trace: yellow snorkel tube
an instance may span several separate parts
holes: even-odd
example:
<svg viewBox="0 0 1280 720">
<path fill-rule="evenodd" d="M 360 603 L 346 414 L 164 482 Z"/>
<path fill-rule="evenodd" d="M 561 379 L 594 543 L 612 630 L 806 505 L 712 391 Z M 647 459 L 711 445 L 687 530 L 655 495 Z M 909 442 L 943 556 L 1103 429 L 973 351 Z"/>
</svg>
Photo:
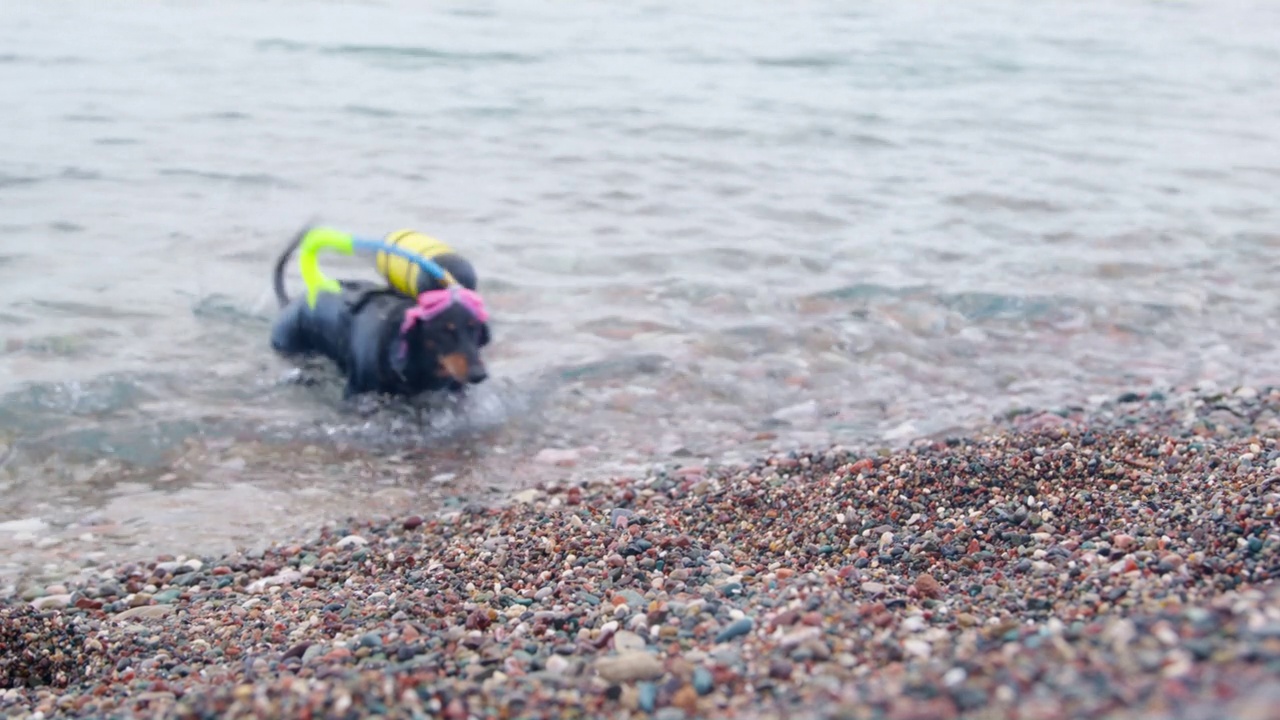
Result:
<svg viewBox="0 0 1280 720">
<path fill-rule="evenodd" d="M 319 227 L 308 230 L 298 248 L 300 271 L 307 289 L 307 303 L 313 309 L 320 292 L 340 293 L 342 288 L 338 282 L 329 277 L 320 269 L 318 255 L 323 250 L 350 256 L 360 254 L 374 254 L 379 272 L 397 289 L 412 297 L 416 297 L 415 289 L 420 271 L 425 271 L 445 287 L 459 284 L 452 275 L 433 260 L 399 245 L 403 244 L 425 246 L 422 242 L 402 243 L 411 236 L 409 231 L 402 231 L 390 242 L 362 238 L 331 228 Z M 415 233 L 417 237 L 426 238 L 441 247 L 448 248 L 432 238 Z"/>
</svg>

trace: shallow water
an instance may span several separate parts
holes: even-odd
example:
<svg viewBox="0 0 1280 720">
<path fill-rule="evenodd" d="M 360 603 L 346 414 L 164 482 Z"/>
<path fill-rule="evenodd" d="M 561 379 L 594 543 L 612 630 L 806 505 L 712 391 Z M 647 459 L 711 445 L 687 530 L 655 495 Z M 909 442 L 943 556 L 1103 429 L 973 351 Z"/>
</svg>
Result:
<svg viewBox="0 0 1280 720">
<path fill-rule="evenodd" d="M 361 2 L 151 3 L 144 7 L 9 2 L 0 7 L 0 91 L 7 113 L 0 153 L 0 393 L 1 586 L 26 569 L 90 563 L 122 553 L 205 552 L 273 540 L 351 512 L 409 512 L 555 477 L 629 472 L 654 462 L 713 463 L 792 444 L 890 443 L 968 425 L 1017 406 L 1068 403 L 1137 386 L 1210 380 L 1229 385 L 1275 379 L 1280 222 L 1274 191 L 1280 179 L 1280 7 L 1270 3 L 808 4 L 798 7 L 709 3 L 582 4 Z M 344 408 L 322 367 L 298 373 L 268 350 L 270 264 L 292 232 L 310 218 L 370 235 L 412 225 L 452 243 L 475 261 L 496 320 L 490 381 L 459 407 L 436 408 L 422 428 L 405 409 Z M 331 273 L 369 274 L 351 261 L 327 260 Z M 575 450 L 571 468 L 553 462 L 545 447 Z"/>
</svg>

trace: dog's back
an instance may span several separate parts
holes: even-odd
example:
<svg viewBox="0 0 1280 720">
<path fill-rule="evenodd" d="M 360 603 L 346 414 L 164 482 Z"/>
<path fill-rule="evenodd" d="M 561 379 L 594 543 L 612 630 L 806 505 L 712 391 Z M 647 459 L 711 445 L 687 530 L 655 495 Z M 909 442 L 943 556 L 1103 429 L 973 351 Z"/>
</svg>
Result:
<svg viewBox="0 0 1280 720">
<path fill-rule="evenodd" d="M 272 329 L 271 345 L 278 353 L 303 355 L 320 354 L 333 359 L 345 374 L 353 366 L 351 339 L 357 314 L 352 311 L 359 304 L 367 304 L 369 295 L 384 290 L 379 285 L 360 281 L 343 281 L 343 293 L 319 293 L 314 307 L 310 307 L 305 296 L 300 296 L 289 302 L 278 317 Z"/>
</svg>

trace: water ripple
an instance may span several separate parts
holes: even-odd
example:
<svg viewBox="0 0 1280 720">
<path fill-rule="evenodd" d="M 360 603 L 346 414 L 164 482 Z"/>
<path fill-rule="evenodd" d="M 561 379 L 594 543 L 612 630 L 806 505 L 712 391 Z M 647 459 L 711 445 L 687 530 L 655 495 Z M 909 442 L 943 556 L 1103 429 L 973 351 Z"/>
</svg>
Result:
<svg viewBox="0 0 1280 720">
<path fill-rule="evenodd" d="M 256 47 L 262 51 L 281 50 L 291 52 L 310 52 L 329 55 L 395 59 L 400 58 L 427 60 L 445 64 L 465 63 L 470 64 L 535 64 L 545 60 L 545 56 L 503 51 L 472 51 L 450 50 L 420 46 L 360 44 L 318 45 L 283 39 L 267 39 L 256 42 Z"/>
<path fill-rule="evenodd" d="M 297 185 L 277 175 L 266 173 L 229 173 L 182 168 L 161 168 L 157 172 L 160 176 L 167 177 L 190 178 L 225 183 L 232 183 L 253 186 L 271 186 L 291 188 Z"/>
</svg>

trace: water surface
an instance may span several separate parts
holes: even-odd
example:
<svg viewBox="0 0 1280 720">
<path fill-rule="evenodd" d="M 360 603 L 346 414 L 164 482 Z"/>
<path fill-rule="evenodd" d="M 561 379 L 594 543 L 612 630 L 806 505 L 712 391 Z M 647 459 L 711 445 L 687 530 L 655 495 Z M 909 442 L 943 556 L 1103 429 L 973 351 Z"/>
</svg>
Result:
<svg viewBox="0 0 1280 720">
<path fill-rule="evenodd" d="M 626 473 L 655 462 L 716 463 L 777 445 L 891 443 L 970 424 L 1017 406 L 1070 403 L 1139 386 L 1211 380 L 1227 386 L 1275 379 L 1280 161 L 1280 6 L 1270 3 L 808 3 L 792 6 L 720 2 L 620 4 L 232 2 L 209 4 L 6 3 L 0 9 L 0 94 L 7 112 L 0 148 L 0 462 L 0 566 L 6 586 L 20 573 L 94 562 L 123 553 L 204 552 L 273 540 L 350 513 L 410 512 L 554 477 Z M 437 407 L 423 428 L 403 409 L 344 408 L 322 367 L 299 373 L 268 350 L 270 265 L 293 231 L 310 218 L 370 235 L 412 226 L 447 240 L 474 259 L 495 318 L 490 381 L 459 407 Z M 546 448 L 575 450 L 571 468 L 547 462 Z M 356 262 L 328 260 L 332 273 L 368 274 Z"/>
</svg>

